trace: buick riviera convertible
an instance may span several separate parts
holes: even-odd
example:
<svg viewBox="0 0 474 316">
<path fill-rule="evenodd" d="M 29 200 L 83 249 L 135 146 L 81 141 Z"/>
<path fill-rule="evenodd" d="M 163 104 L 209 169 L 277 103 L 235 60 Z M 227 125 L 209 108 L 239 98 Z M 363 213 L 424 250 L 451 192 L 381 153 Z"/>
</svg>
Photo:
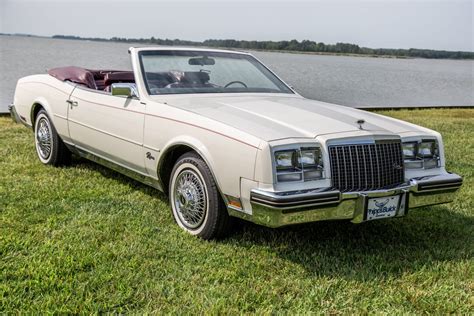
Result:
<svg viewBox="0 0 474 316">
<path fill-rule="evenodd" d="M 191 234 L 207 239 L 223 236 L 229 232 L 234 216 L 271 227 L 325 220 L 349 220 L 355 223 L 405 216 L 409 209 L 452 201 L 455 193 L 462 184 L 462 177 L 445 171 L 445 156 L 441 135 L 434 131 L 402 121 L 351 108 L 305 99 L 250 54 L 222 50 L 168 48 L 133 48 L 129 49 L 133 71 L 93 70 L 76 67 L 54 68 L 44 74 L 28 76 L 19 80 L 10 110 L 13 117 L 33 129 L 37 155 L 42 164 L 57 166 L 69 163 L 73 153 L 118 171 L 168 194 L 173 217 L 179 226 Z"/>
</svg>

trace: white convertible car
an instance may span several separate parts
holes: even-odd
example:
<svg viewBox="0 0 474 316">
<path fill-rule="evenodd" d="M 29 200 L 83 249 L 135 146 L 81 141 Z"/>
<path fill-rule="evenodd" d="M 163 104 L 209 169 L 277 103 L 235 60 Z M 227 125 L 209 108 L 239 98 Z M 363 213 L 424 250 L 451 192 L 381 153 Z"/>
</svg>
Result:
<svg viewBox="0 0 474 316">
<path fill-rule="evenodd" d="M 95 70 L 72 67 L 51 69 L 47 74 L 28 76 L 19 80 L 10 110 L 14 118 L 34 130 L 37 156 L 42 163 L 57 166 L 69 163 L 72 153 L 95 161 L 169 194 L 172 213 L 178 225 L 190 233 L 207 239 L 225 235 L 230 229 L 233 216 L 271 227 L 325 220 L 345 219 L 357 223 L 378 219 L 406 216 L 408 209 L 452 201 L 456 190 L 462 185 L 462 177 L 446 171 L 443 142 L 439 133 L 416 125 L 364 111 L 303 98 L 254 57 L 247 53 L 219 50 L 150 47 L 129 49 L 133 71 Z"/>
</svg>

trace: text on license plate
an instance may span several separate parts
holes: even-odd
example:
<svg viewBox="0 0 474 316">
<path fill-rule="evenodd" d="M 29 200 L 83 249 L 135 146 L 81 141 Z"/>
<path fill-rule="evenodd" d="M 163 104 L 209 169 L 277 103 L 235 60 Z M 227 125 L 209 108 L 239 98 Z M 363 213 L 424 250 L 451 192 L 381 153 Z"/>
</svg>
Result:
<svg viewBox="0 0 474 316">
<path fill-rule="evenodd" d="M 370 198 L 368 201 L 367 209 L 367 213 L 366 220 L 372 220 L 376 219 L 394 217 L 396 214 L 398 209 L 400 196 L 396 194 L 396 196 L 383 197 L 375 198 Z"/>
</svg>

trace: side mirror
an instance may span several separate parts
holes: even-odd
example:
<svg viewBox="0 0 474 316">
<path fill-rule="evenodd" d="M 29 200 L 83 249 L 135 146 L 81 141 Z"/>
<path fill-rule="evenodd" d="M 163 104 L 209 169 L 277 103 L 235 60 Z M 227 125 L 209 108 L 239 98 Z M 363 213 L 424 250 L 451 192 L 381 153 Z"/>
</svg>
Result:
<svg viewBox="0 0 474 316">
<path fill-rule="evenodd" d="M 111 85 L 111 94 L 114 96 L 123 96 L 128 98 L 132 98 L 134 97 L 138 98 L 138 92 L 135 83 L 114 83 L 112 84 Z"/>
</svg>

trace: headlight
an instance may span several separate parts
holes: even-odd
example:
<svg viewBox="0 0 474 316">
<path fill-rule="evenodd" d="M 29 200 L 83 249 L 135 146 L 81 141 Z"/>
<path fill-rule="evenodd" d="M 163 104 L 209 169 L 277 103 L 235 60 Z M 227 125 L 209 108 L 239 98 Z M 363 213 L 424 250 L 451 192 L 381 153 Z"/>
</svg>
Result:
<svg viewBox="0 0 474 316">
<path fill-rule="evenodd" d="M 435 168 L 439 166 L 439 159 L 438 144 L 436 140 L 422 140 L 418 142 L 406 142 L 402 144 L 404 160 L 405 167 L 409 169 L 418 168 L 425 168 L 423 169 Z"/>
<path fill-rule="evenodd" d="M 297 168 L 299 166 L 296 162 L 298 159 L 296 150 L 293 150 L 289 151 L 281 151 L 275 152 L 275 159 L 276 167 L 278 171 L 289 171 Z"/>
<path fill-rule="evenodd" d="M 418 149 L 418 156 L 421 158 L 432 158 L 438 155 L 437 150 L 436 142 L 434 141 L 423 141 L 419 144 Z"/>
<path fill-rule="evenodd" d="M 275 151 L 274 156 L 277 179 L 278 182 L 300 181 L 308 181 L 320 179 L 323 177 L 322 171 L 323 169 L 321 155 L 321 151 L 319 147 L 302 147 L 297 149 L 287 150 Z"/>
<path fill-rule="evenodd" d="M 403 154 L 405 159 L 415 158 L 416 156 L 416 149 L 417 143 L 415 142 L 407 142 L 409 143 L 404 143 L 402 144 Z"/>
</svg>

